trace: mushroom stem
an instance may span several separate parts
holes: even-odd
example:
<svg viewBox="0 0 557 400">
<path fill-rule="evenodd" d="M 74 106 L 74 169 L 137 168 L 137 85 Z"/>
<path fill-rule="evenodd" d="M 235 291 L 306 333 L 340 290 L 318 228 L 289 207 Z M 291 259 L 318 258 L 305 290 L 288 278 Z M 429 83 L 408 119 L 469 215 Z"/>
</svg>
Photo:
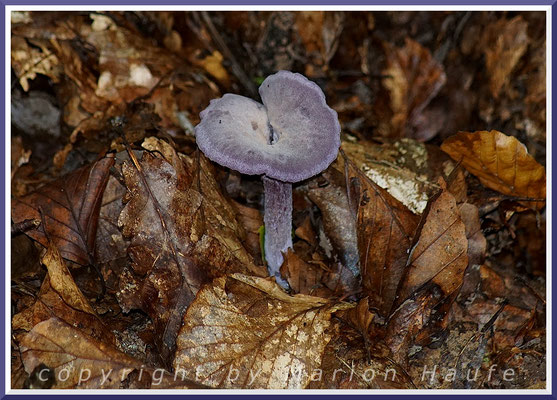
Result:
<svg viewBox="0 0 557 400">
<path fill-rule="evenodd" d="M 279 181 L 265 176 L 263 176 L 264 190 L 265 194 L 264 207 L 265 243 L 264 241 L 265 256 L 270 277 L 275 276 L 276 281 L 284 288 L 290 287 L 285 279 L 281 278 L 280 269 L 284 259 L 283 254 L 288 248 L 292 248 L 292 183 Z"/>
</svg>

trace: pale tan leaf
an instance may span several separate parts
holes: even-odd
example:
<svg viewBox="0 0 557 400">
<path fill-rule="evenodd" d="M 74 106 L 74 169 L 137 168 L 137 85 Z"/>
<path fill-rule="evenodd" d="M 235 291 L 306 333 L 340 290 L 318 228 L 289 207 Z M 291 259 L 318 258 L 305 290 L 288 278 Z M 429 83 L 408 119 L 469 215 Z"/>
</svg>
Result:
<svg viewBox="0 0 557 400">
<path fill-rule="evenodd" d="M 83 332 L 56 318 L 52 318 L 38 324 L 28 333 L 21 337 L 20 348 L 26 372 L 30 373 L 41 363 L 54 370 L 56 379 L 55 388 L 119 388 L 122 382 L 134 368 L 141 368 L 141 362 L 128 356 L 111 346 L 90 337 Z"/>
<path fill-rule="evenodd" d="M 506 135 L 498 131 L 493 131 L 460 132 L 450 137 L 443 142 L 441 149 L 451 156 L 455 161 L 460 162 L 471 173 L 478 177 L 482 183 L 489 188 L 511 196 L 535 199 L 546 199 L 546 183 L 545 168 L 541 165 L 529 154 L 525 146 L 514 137 Z M 530 201 L 524 200 L 519 202 L 528 207 L 538 210 L 544 207 L 545 201 Z"/>
<path fill-rule="evenodd" d="M 305 295 L 289 296 L 272 280 L 238 274 L 227 277 L 218 278 L 200 291 L 184 317 L 184 324 L 178 337 L 176 357 L 173 364 L 175 369 L 194 370 L 199 382 L 213 387 L 230 388 L 304 388 L 309 382 L 312 370 L 319 367 L 323 350 L 331 337 L 327 330 L 330 323 L 331 313 L 338 309 L 352 307 L 344 303 L 331 303 L 324 299 Z"/>
</svg>

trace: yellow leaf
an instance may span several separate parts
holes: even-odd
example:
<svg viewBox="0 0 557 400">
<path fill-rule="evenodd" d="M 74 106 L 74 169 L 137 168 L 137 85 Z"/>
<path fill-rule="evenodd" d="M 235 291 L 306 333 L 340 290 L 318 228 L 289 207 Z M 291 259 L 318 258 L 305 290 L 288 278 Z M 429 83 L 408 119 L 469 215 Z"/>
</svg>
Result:
<svg viewBox="0 0 557 400">
<path fill-rule="evenodd" d="M 489 188 L 510 196 L 523 197 L 534 199 L 546 199 L 546 185 L 545 168 L 536 161 L 527 151 L 526 147 L 515 138 L 494 130 L 490 131 L 460 132 L 444 141 L 441 148 L 456 161 L 460 162 L 471 173 L 479 178 L 482 184 Z M 524 205 L 533 209 L 540 209 L 544 207 L 545 201 L 519 201 Z"/>
</svg>

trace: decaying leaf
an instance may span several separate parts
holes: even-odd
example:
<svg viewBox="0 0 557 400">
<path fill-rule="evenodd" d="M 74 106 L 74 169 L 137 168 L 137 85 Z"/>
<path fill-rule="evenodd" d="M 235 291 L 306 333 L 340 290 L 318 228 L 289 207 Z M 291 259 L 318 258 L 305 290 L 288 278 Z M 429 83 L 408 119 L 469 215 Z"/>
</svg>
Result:
<svg viewBox="0 0 557 400">
<path fill-rule="evenodd" d="M 459 207 L 461 217 L 465 226 L 466 236 L 468 240 L 468 247 L 467 251 L 468 255 L 468 265 L 480 265 L 483 263 L 485 256 L 487 243 L 486 239 L 481 230 L 481 223 L 479 217 L 479 211 L 477 207 L 468 203 L 462 203 Z"/>
<path fill-rule="evenodd" d="M 386 340 L 397 362 L 407 364 L 408 350 L 413 343 L 428 344 L 437 339 L 435 335 L 446 328 L 448 321 L 448 313 L 462 284 L 465 270 L 468 264 L 467 250 L 468 246 L 464 224 L 454 198 L 446 189 L 441 181 L 443 189 L 431 199 L 419 225 L 417 231 L 404 275 L 399 285 L 395 304 L 397 308 L 388 321 Z"/>
<path fill-rule="evenodd" d="M 204 162 L 200 172 L 193 158 L 179 156 L 168 143 L 150 137 L 144 143 L 145 151 L 140 161 L 127 162 L 123 164 L 122 171 L 128 192 L 127 203 L 120 215 L 118 223 L 125 237 L 131 241 L 127 250 L 132 262 L 130 268 L 126 268 L 120 280 L 119 301 L 125 312 L 135 308 L 145 310 L 155 323 L 155 330 L 160 336 L 158 344 L 164 360 L 168 361 L 174 347 L 176 334 L 180 326 L 183 313 L 193 299 L 199 288 L 208 278 L 231 272 L 244 272 L 263 273 L 263 269 L 255 266 L 251 258 L 239 240 L 242 232 L 234 217 L 234 211 L 222 196 L 212 175 L 208 172 L 209 164 Z"/>
<path fill-rule="evenodd" d="M 467 248 L 468 244 L 464 224 L 454 198 L 447 190 L 443 189 L 440 193 L 431 200 L 424 214 L 416 235 L 417 240 L 410 254 L 405 275 L 397 293 L 397 299 L 398 305 L 410 296 L 424 284 L 431 283 L 439 287 L 445 297 L 451 294 L 460 287 L 464 271 L 468 264 Z"/>
<path fill-rule="evenodd" d="M 296 18 L 295 22 L 296 28 L 305 47 L 308 55 L 310 55 L 315 65 L 326 68 L 329 62 L 334 55 L 339 45 L 338 40 L 344 26 L 344 21 L 345 17 L 343 13 L 336 12 L 314 11 L 302 11 L 295 13 Z"/>
<path fill-rule="evenodd" d="M 380 342 L 374 341 L 372 349 L 362 336 L 361 332 L 341 322 L 334 325 L 337 333 L 325 348 L 321 368 L 313 374 L 309 388 L 314 389 L 401 389 L 416 388 L 405 370 L 395 362 L 388 348 Z M 356 309 L 351 309 L 350 314 L 355 313 Z"/>
<path fill-rule="evenodd" d="M 59 252 L 53 243 L 49 242 L 46 252 L 42 258 L 42 263 L 48 268 L 48 274 L 41 287 L 37 299 L 33 305 L 14 316 L 12 320 L 12 326 L 14 330 L 22 329 L 28 332 L 37 324 L 54 316 L 72 325 L 79 326 L 90 337 L 109 343 L 114 343 L 115 339 L 113 334 L 99 318 L 87 299 L 75 283 Z"/>
<path fill-rule="evenodd" d="M 413 235 L 418 223 L 418 218 L 403 205 L 371 180 L 362 172 L 357 169 L 351 161 L 346 159 L 346 166 L 350 183 L 356 190 L 357 197 L 351 200 L 357 210 L 357 229 L 363 292 L 370 298 L 370 305 L 378 310 L 383 316 L 387 316 L 395 299 L 397 288 L 404 272 Z"/>
<path fill-rule="evenodd" d="M 369 141 L 361 141 L 357 142 L 347 141 L 342 141 L 342 148 L 348 158 L 374 182 L 407 207 L 415 214 L 421 214 L 426 207 L 429 197 L 433 196 L 440 189 L 437 181 L 440 175 L 447 179 L 455 167 L 454 162 L 435 146 L 424 144 L 412 139 L 403 138 L 392 143 L 377 144 Z M 455 191 L 463 191 L 462 187 Z"/>
<path fill-rule="evenodd" d="M 12 219 L 16 223 L 29 219 L 41 220 L 41 209 L 44 216 L 45 225 L 26 232 L 26 234 L 46 247 L 48 242 L 44 232 L 46 230 L 63 257 L 80 264 L 85 265 L 92 263 L 92 257 L 94 252 L 98 215 L 104 190 L 109 176 L 109 170 L 114 162 L 113 156 L 107 156 L 92 164 L 81 168 L 21 198 L 12 200 Z"/>
<path fill-rule="evenodd" d="M 127 356 L 113 347 L 107 344 L 94 339 L 82 331 L 56 318 L 51 318 L 38 324 L 28 333 L 21 338 L 20 347 L 25 370 L 30 373 L 41 363 L 54 370 L 56 379 L 55 388 L 120 388 L 123 381 L 133 369 L 141 367 L 141 363 Z"/>
<path fill-rule="evenodd" d="M 525 53 L 529 43 L 528 32 L 528 23 L 524 20 L 522 16 L 517 16 L 510 20 L 503 18 L 494 23 L 487 26 L 483 34 L 483 46 L 487 71 L 490 81 L 490 87 L 492 95 L 497 98 L 503 86 L 507 84 L 511 73 L 520 59 Z"/>
<path fill-rule="evenodd" d="M 482 183 L 489 188 L 511 196 L 526 198 L 519 202 L 525 206 L 538 210 L 544 207 L 545 201 L 527 201 L 546 199 L 546 181 L 545 170 L 528 152 L 525 146 L 512 136 L 508 136 L 498 131 L 493 131 L 460 132 L 444 141 L 441 148 L 456 161 L 461 163 L 468 171 L 478 177 Z"/>
<path fill-rule="evenodd" d="M 331 313 L 339 309 L 352 306 L 341 303 L 330 303 L 325 299 L 304 295 L 289 296 L 272 280 L 235 274 L 230 277 L 217 278 L 212 284 L 203 288 L 185 314 L 184 323 L 177 340 L 177 350 L 173 365 L 176 370 L 181 369 L 190 370 L 199 382 L 213 387 L 228 388 L 268 388 L 272 389 L 303 388 L 309 383 L 313 370 L 319 368 L 323 350 L 332 336 L 327 331 L 330 323 Z"/>
<path fill-rule="evenodd" d="M 359 262 L 358 247 L 356 232 L 355 219 L 351 213 L 345 188 L 332 184 L 321 187 L 310 187 L 308 191 L 308 196 L 319 208 L 322 214 L 323 228 L 327 238 L 329 239 L 344 266 L 348 268 L 354 276 L 358 276 L 360 273 L 358 266 Z"/>
<path fill-rule="evenodd" d="M 433 58 L 429 50 L 412 39 L 406 38 L 405 47 L 397 49 L 385 42 L 385 48 L 387 63 L 387 68 L 381 73 L 384 75 L 383 84 L 390 94 L 390 106 L 393 114 L 391 118 L 388 136 L 393 137 L 413 137 L 413 129 L 418 124 L 422 112 L 429 103 L 437 94 L 446 81 L 446 76 L 442 65 Z"/>
<path fill-rule="evenodd" d="M 119 389 L 131 387 L 152 388 L 201 388 L 201 386 L 178 375 L 174 375 L 163 369 L 146 366 L 139 361 L 123 353 L 111 345 L 92 338 L 87 333 L 56 318 L 51 318 L 38 324 L 28 333 L 21 338 L 20 347 L 25 371 L 30 374 L 39 374 L 38 378 L 43 380 L 51 374 L 54 380 L 53 389 Z"/>
</svg>

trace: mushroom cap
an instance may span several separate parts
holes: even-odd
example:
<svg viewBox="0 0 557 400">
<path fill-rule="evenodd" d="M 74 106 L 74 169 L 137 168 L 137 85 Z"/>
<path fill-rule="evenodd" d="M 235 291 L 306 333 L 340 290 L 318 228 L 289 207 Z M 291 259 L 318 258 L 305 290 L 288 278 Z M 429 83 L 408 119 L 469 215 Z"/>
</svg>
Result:
<svg viewBox="0 0 557 400">
<path fill-rule="evenodd" d="M 259 89 L 263 104 L 242 96 L 227 93 L 223 97 L 211 101 L 208 107 L 200 113 L 201 121 L 195 129 L 197 143 L 202 152 L 210 159 L 224 166 L 249 175 L 265 175 L 271 178 L 286 182 L 296 182 L 312 177 L 327 168 L 336 159 L 340 143 L 340 126 L 337 113 L 326 104 L 325 96 L 319 86 L 302 75 L 286 71 L 281 71 L 264 79 Z"/>
</svg>

